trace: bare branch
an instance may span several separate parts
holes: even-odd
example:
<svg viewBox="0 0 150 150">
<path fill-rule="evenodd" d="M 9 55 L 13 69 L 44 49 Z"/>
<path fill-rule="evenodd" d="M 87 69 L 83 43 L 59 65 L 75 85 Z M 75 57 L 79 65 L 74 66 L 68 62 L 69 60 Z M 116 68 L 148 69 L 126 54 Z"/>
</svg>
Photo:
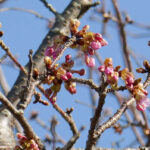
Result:
<svg viewBox="0 0 150 150">
<path fill-rule="evenodd" d="M 106 94 L 107 94 L 106 91 L 107 84 L 105 83 L 102 88 L 100 92 L 99 93 L 99 100 L 98 105 L 95 111 L 95 113 L 91 120 L 91 123 L 88 136 L 88 140 L 86 142 L 86 146 L 85 150 L 91 150 L 94 140 L 93 137 L 94 131 L 96 127 L 98 122 L 101 115 L 102 109 L 105 102 Z"/>
<path fill-rule="evenodd" d="M 103 132 L 108 128 L 109 128 L 117 122 L 125 111 L 129 105 L 130 105 L 135 101 L 133 98 L 125 102 L 121 105 L 120 109 L 118 109 L 118 111 L 112 116 L 114 117 L 112 117 L 107 121 L 100 126 L 95 130 L 93 135 L 93 139 L 90 144 L 95 145 L 96 143 L 96 142 Z M 90 150 L 90 147 L 88 147 L 87 150 Z"/>
<path fill-rule="evenodd" d="M 2 89 L 6 96 L 10 90 L 10 88 L 6 80 L 5 76 L 1 67 L 0 65 L 0 85 Z"/>
<path fill-rule="evenodd" d="M 7 56 L 7 54 L 3 55 L 0 59 L 0 63 L 4 62 L 3 61 Z"/>
<path fill-rule="evenodd" d="M 6 53 L 10 58 L 17 66 L 18 67 L 19 67 L 21 71 L 22 71 L 26 74 L 27 74 L 26 69 L 25 71 L 24 67 L 21 66 L 21 65 L 12 54 L 9 49 L 1 39 L 0 40 L 0 46 Z"/>
<path fill-rule="evenodd" d="M 24 116 L 23 112 L 17 110 L 7 98 L 0 92 L 0 100 L 8 109 L 19 122 L 22 126 L 27 137 L 30 139 L 30 138 L 35 140 L 41 150 L 44 150 L 45 149 L 42 143 L 39 138 L 34 132 L 32 128 L 28 122 L 24 117 Z"/>
<path fill-rule="evenodd" d="M 77 82 L 78 83 L 87 85 L 92 89 L 96 90 L 98 93 L 100 90 L 100 89 L 90 78 L 89 80 L 85 79 L 77 78 L 74 77 L 70 79 L 70 81 Z"/>
<path fill-rule="evenodd" d="M 54 9 L 52 5 L 46 2 L 48 1 L 44 0 L 40 0 L 45 6 L 47 8 L 52 12 L 55 16 L 58 15 L 58 12 Z"/>
<path fill-rule="evenodd" d="M 119 7 L 117 1 L 118 0 L 112 0 L 113 5 L 117 16 L 119 23 L 118 21 L 118 25 L 120 30 L 120 37 L 122 45 L 123 51 L 125 58 L 124 57 L 126 64 L 126 65 L 129 69 L 129 71 L 132 71 L 132 67 L 129 57 L 128 47 L 127 42 L 126 33 L 124 28 L 124 24 L 122 20 L 120 10 L 119 12 Z"/>
</svg>

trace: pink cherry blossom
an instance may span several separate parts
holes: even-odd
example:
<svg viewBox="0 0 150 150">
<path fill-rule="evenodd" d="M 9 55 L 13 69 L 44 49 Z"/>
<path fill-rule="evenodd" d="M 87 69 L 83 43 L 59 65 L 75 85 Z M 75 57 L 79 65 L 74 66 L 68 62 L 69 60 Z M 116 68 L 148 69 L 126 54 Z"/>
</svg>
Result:
<svg viewBox="0 0 150 150">
<path fill-rule="evenodd" d="M 69 80 L 67 79 L 69 78 L 65 75 L 61 75 L 61 79 L 65 81 Z"/>
<path fill-rule="evenodd" d="M 81 76 L 85 75 L 85 69 L 81 69 L 80 71 L 79 69 L 79 75 Z"/>
<path fill-rule="evenodd" d="M 95 39 L 99 41 L 100 43 L 102 39 L 102 35 L 98 33 L 95 34 Z"/>
<path fill-rule="evenodd" d="M 85 62 L 88 67 L 94 67 L 95 65 L 95 59 L 93 57 L 89 56 L 86 54 L 85 55 Z"/>
<path fill-rule="evenodd" d="M 71 58 L 71 54 L 70 56 L 69 54 L 65 56 L 65 57 L 67 63 Z"/>
<path fill-rule="evenodd" d="M 95 54 L 95 50 L 91 48 L 89 48 L 88 51 L 89 55 L 94 55 Z"/>
<path fill-rule="evenodd" d="M 137 104 L 136 107 L 139 111 L 143 111 L 148 107 L 150 103 L 149 99 L 145 96 L 143 99 L 139 100 L 138 100 L 136 104 Z"/>
<path fill-rule="evenodd" d="M 114 71 L 112 67 L 106 67 L 105 70 L 105 74 L 108 75 L 112 74 Z"/>
<path fill-rule="evenodd" d="M 109 44 L 108 43 L 105 39 L 102 39 L 101 43 L 100 41 L 101 46 L 105 46 Z"/>
<path fill-rule="evenodd" d="M 45 52 L 45 56 L 50 56 L 48 57 L 52 56 L 53 52 L 54 52 L 54 48 L 52 47 L 48 47 Z"/>
<path fill-rule="evenodd" d="M 90 47 L 94 50 L 99 50 L 97 49 L 101 48 L 101 43 L 98 41 L 93 41 L 90 43 Z"/>
<path fill-rule="evenodd" d="M 72 73 L 71 72 L 67 72 L 66 75 L 68 79 L 72 78 Z"/>
<path fill-rule="evenodd" d="M 105 70 L 105 66 L 103 65 L 98 68 L 99 72 L 104 72 Z"/>
</svg>

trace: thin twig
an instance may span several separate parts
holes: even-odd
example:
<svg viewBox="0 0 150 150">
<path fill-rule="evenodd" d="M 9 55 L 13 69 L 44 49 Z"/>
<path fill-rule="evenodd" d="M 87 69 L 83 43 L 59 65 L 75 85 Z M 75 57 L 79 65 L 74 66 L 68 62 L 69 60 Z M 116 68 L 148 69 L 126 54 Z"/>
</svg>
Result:
<svg viewBox="0 0 150 150">
<path fill-rule="evenodd" d="M 89 88 L 90 97 L 91 105 L 92 107 L 93 105 L 93 108 L 95 107 L 96 108 L 96 99 L 94 94 L 92 88 Z M 88 79 L 93 79 L 93 69 L 89 68 L 88 67 L 89 73 L 89 74 L 88 77 L 89 75 Z M 92 108 L 93 115 L 95 111 L 95 109 L 93 109 Z"/>
<path fill-rule="evenodd" d="M 28 54 L 29 58 L 29 68 L 28 79 L 27 86 L 29 87 L 31 83 L 33 72 L 33 62 L 32 57 L 33 51 L 31 49 L 29 52 L 29 56 Z"/>
<path fill-rule="evenodd" d="M 87 80 L 89 79 L 76 78 L 74 77 L 69 80 L 75 82 L 82 84 L 88 85 L 91 89 L 93 89 L 98 92 L 100 91 L 100 89 L 91 79 Z"/>
<path fill-rule="evenodd" d="M 11 11 L 9 10 L 18 11 L 25 12 L 33 15 L 41 19 L 45 19 L 43 20 L 49 21 L 49 19 L 43 16 L 42 16 L 36 12 L 32 10 L 28 9 L 20 8 L 2 8 L 1 7 L 0 12 Z"/>
<path fill-rule="evenodd" d="M 38 85 L 39 83 L 39 81 L 34 81 L 32 77 L 33 69 L 33 64 L 32 55 L 33 51 L 31 50 L 30 49 L 29 56 L 29 71 L 28 75 L 27 86 L 25 88 L 23 92 L 23 95 L 21 100 L 17 106 L 18 109 L 26 110 L 25 109 L 27 106 L 31 101 L 32 96 L 34 93 L 35 85 Z"/>
<path fill-rule="evenodd" d="M 116 89 L 111 88 L 107 89 L 107 93 L 118 91 L 123 91 L 127 89 L 126 86 L 119 86 L 121 87 L 117 87 Z"/>
<path fill-rule="evenodd" d="M 75 100 L 76 103 L 81 104 L 88 107 L 93 109 L 94 111 L 96 108 L 96 107 L 92 105 L 91 105 L 79 100 Z"/>
<path fill-rule="evenodd" d="M 3 55 L 0 59 L 0 65 L 2 63 L 7 56 L 7 54 Z"/>
<path fill-rule="evenodd" d="M 143 85 L 144 85 L 144 88 L 147 88 L 150 84 L 150 73 L 148 73 L 147 77 Z"/>
<path fill-rule="evenodd" d="M 27 76 L 27 71 L 24 69 L 25 68 L 20 65 L 20 64 L 12 54 L 9 49 L 1 39 L 0 40 L 0 46 L 7 54 L 10 58 L 17 66 L 18 67 L 19 67 L 21 71 L 23 71 Z"/>
<path fill-rule="evenodd" d="M 67 142 L 63 148 L 57 148 L 57 150 L 70 150 L 80 136 L 80 133 L 73 135 L 69 141 Z"/>
<path fill-rule="evenodd" d="M 118 26 L 120 30 L 120 35 L 123 51 L 126 65 L 129 69 L 129 71 L 132 71 L 132 67 L 129 57 L 128 49 L 127 42 L 126 33 L 124 28 L 124 24 L 122 20 L 121 14 L 119 10 L 119 6 L 118 5 L 117 0 L 112 0 L 113 5 L 117 16 L 119 23 L 118 21 Z"/>
<path fill-rule="evenodd" d="M 55 15 L 59 14 L 58 13 L 53 7 L 51 4 L 47 3 L 47 1 L 45 0 L 40 0 L 45 6 L 47 8 Z"/>
<path fill-rule="evenodd" d="M 6 96 L 10 90 L 10 88 L 4 74 L 1 66 L 0 67 L 0 85 L 2 89 L 5 94 Z"/>
</svg>

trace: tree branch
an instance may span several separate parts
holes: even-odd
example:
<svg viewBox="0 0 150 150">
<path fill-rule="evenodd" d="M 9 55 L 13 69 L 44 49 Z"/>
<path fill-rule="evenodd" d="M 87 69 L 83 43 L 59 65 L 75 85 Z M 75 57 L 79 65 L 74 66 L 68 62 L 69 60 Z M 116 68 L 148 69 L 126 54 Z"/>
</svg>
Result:
<svg viewBox="0 0 150 150">
<path fill-rule="evenodd" d="M 23 128 L 26 136 L 30 139 L 34 139 L 35 141 L 38 145 L 41 150 L 44 150 L 45 149 L 44 146 L 40 140 L 34 132 L 32 128 L 28 122 L 25 118 L 23 113 L 22 111 L 18 111 L 6 97 L 0 92 L 0 100 L 8 109 L 19 122 Z"/>
</svg>

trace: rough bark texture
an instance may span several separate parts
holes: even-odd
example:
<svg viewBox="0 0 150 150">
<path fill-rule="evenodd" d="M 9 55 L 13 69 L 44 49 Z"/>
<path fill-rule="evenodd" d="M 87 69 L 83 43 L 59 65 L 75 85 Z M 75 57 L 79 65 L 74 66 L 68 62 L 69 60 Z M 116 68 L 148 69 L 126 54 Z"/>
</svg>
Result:
<svg viewBox="0 0 150 150">
<path fill-rule="evenodd" d="M 33 58 L 34 63 L 34 67 L 38 68 L 41 72 L 44 68 L 44 64 L 43 62 L 44 52 L 45 48 L 49 46 L 53 39 L 55 37 L 61 34 L 63 34 L 67 35 L 69 32 L 69 27 L 68 27 L 70 19 L 79 18 L 89 9 L 88 5 L 92 3 L 92 1 L 90 0 L 72 0 L 72 1 L 64 11 L 62 14 L 56 16 L 56 23 L 55 23 L 53 28 L 48 33 L 45 37 L 38 49 Z M 13 129 L 11 125 L 10 125 L 12 118 L 11 114 L 9 112 L 6 108 L 1 108 L 0 117 L 0 145 L 8 146 L 12 146 L 12 148 L 15 144 L 15 141 L 13 133 Z M 7 98 L 14 104 L 16 105 L 20 100 L 20 94 L 22 91 L 24 86 L 26 86 L 27 77 L 21 72 L 20 73 L 14 85 L 8 94 Z M 28 63 L 26 66 L 26 70 L 28 67 Z"/>
</svg>

